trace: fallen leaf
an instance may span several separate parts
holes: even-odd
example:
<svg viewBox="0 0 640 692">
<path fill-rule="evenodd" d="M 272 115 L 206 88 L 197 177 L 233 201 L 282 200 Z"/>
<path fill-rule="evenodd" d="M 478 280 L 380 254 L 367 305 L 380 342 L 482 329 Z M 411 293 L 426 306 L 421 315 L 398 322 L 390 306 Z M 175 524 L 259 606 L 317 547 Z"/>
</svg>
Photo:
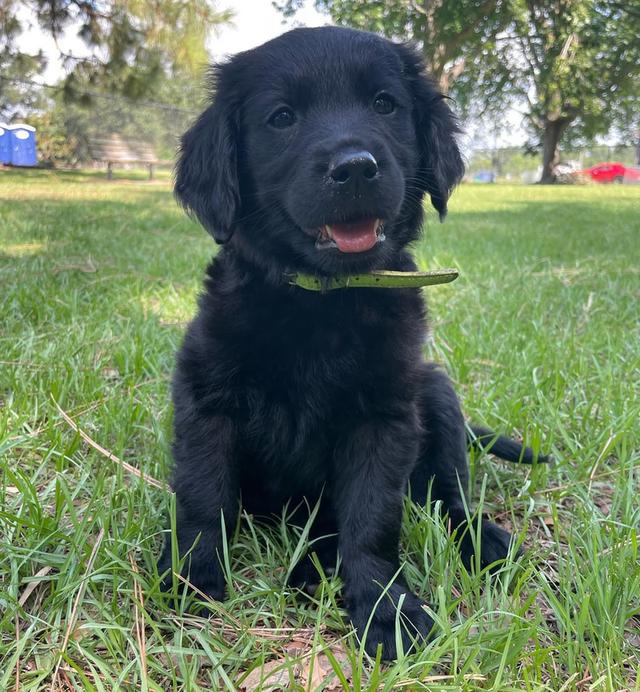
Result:
<svg viewBox="0 0 640 692">
<path fill-rule="evenodd" d="M 306 688 L 313 692 L 336 692 L 344 689 L 343 685 L 334 669 L 331 661 L 326 653 L 321 652 L 311 660 L 311 658 L 302 673 Z M 352 674 L 352 668 L 348 657 L 346 653 L 342 648 L 332 646 L 331 651 L 344 677 L 350 682 Z"/>
<path fill-rule="evenodd" d="M 344 689 L 342 684 L 334 670 L 329 656 L 322 650 L 314 654 L 307 639 L 295 638 L 285 645 L 285 657 L 269 661 L 262 666 L 252 670 L 240 684 L 238 689 L 242 692 L 272 691 L 272 692 L 291 689 L 293 680 L 303 688 L 312 692 L 337 692 Z M 352 671 L 347 654 L 341 647 L 333 646 L 331 651 L 345 678 L 350 682 Z"/>
<path fill-rule="evenodd" d="M 258 691 L 262 692 L 291 689 L 291 667 L 293 670 L 295 679 L 299 677 L 300 669 L 299 664 L 291 663 L 287 665 L 286 660 L 281 658 L 267 662 L 263 665 L 252 670 L 240 685 L 239 690 L 246 692 L 254 692 Z"/>
<path fill-rule="evenodd" d="M 114 368 L 106 367 L 101 371 L 104 378 L 110 380 L 115 380 L 120 378 L 120 371 Z"/>
<path fill-rule="evenodd" d="M 306 669 L 303 670 L 302 675 L 305 680 L 307 688 L 313 690 L 320 689 L 327 675 L 332 669 L 331 665 L 328 658 L 324 653 L 319 655 L 308 659 Z"/>
<path fill-rule="evenodd" d="M 22 608 L 33 592 L 42 582 L 45 576 L 47 576 L 52 569 L 52 566 L 45 566 L 39 570 L 25 588 L 19 599 L 19 604 Z"/>
</svg>

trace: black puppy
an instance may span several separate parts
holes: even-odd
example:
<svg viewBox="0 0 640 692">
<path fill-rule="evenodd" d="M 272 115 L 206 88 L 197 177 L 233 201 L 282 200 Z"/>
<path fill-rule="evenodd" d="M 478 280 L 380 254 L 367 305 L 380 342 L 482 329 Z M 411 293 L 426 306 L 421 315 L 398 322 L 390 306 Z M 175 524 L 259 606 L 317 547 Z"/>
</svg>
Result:
<svg viewBox="0 0 640 692">
<path fill-rule="evenodd" d="M 313 546 L 323 564 L 330 568 L 340 552 L 345 601 L 355 628 L 362 635 L 377 601 L 365 647 L 373 655 L 381 642 L 385 659 L 396 657 L 395 621 L 400 600 L 406 647 L 428 635 L 434 624 L 399 573 L 398 548 L 403 498 L 410 484 L 412 499 L 423 504 L 432 481 L 431 499 L 441 501 L 458 535 L 464 561 L 469 565 L 473 551 L 460 490 L 468 483 L 465 428 L 458 401 L 445 373 L 422 359 L 426 325 L 422 295 L 418 289 L 351 288 L 312 293 L 288 282 L 293 271 L 325 278 L 376 269 L 415 270 L 414 262 L 405 247 L 419 236 L 425 192 L 443 219 L 451 191 L 464 172 L 455 137 L 457 126 L 446 102 L 424 75 L 417 53 L 371 34 L 337 28 L 297 29 L 216 67 L 215 100 L 183 137 L 175 188 L 178 199 L 223 246 L 207 270 L 205 290 L 178 357 L 174 384 L 175 430 L 173 486 L 177 496 L 177 535 L 180 556 L 190 553 L 183 570 L 193 584 L 213 598 L 223 599 L 225 585 L 218 554 L 222 544 L 221 515 L 228 532 L 235 525 L 240 499 L 247 512 L 259 515 L 278 513 L 287 501 L 313 506 L 321 498 L 313 536 L 329 536 Z M 492 523 L 481 519 L 481 565 L 492 564 L 508 555 L 510 535 Z M 318 578 L 309 561 L 301 564 L 293 577 L 297 585 Z M 168 544 L 159 565 L 162 572 L 171 567 L 171 548 Z"/>
</svg>

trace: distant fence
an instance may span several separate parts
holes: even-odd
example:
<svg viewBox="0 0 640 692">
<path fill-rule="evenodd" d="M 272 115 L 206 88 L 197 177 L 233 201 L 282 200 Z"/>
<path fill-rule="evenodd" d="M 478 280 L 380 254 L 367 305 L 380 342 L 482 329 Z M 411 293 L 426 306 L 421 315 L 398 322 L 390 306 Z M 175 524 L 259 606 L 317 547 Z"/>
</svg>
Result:
<svg viewBox="0 0 640 692">
<path fill-rule="evenodd" d="M 158 160 L 168 165 L 174 158 L 180 136 L 191 124 L 205 104 L 205 93 L 198 84 L 183 83 L 172 85 L 170 92 L 156 98 L 131 99 L 115 93 L 75 89 L 70 100 L 62 85 L 44 84 L 36 80 L 18 79 L 0 75 L 0 120 L 25 122 L 37 128 L 38 162 L 45 166 L 86 166 L 107 167 L 107 162 L 96 160 L 92 155 L 91 142 L 115 135 L 149 145 Z M 468 159 L 467 174 L 470 179 L 533 182 L 540 177 L 540 155 L 532 156 L 525 154 L 522 147 L 475 150 Z M 636 152 L 633 146 L 596 146 L 577 150 L 562 150 L 561 161 L 573 164 L 573 168 L 585 168 L 604 161 L 617 161 L 631 166 L 635 162 Z M 133 164 L 119 164 L 126 167 Z"/>
<path fill-rule="evenodd" d="M 148 146 L 155 152 L 156 158 L 167 166 L 173 161 L 180 136 L 189 127 L 204 103 L 204 94 L 197 87 L 186 85 L 176 89 L 182 103 L 187 102 L 190 106 L 151 99 L 131 99 L 119 94 L 88 90 L 73 91 L 71 99 L 65 98 L 65 89 L 60 85 L 43 84 L 37 81 L 12 79 L 0 76 L 0 93 L 7 86 L 13 89 L 14 99 L 10 109 L 6 109 L 6 98 L 0 100 L 6 111 L 0 115 L 9 121 L 17 119 L 36 127 L 39 165 L 55 167 L 84 166 L 106 167 L 107 163 L 95 160 L 90 144 L 99 139 L 116 135 Z M 185 98 L 185 94 L 190 94 L 192 98 Z"/>
<path fill-rule="evenodd" d="M 534 182 L 539 178 L 541 167 L 541 161 L 540 154 L 533 156 L 525 153 L 522 147 L 503 148 L 475 150 L 469 158 L 467 168 L 467 176 L 471 179 L 485 181 L 492 177 L 497 180 L 502 180 L 524 182 Z M 616 161 L 628 165 L 635 165 L 637 153 L 634 146 L 611 146 L 599 145 L 576 150 L 561 150 L 561 163 L 569 164 L 574 168 L 584 169 L 599 163 Z"/>
</svg>

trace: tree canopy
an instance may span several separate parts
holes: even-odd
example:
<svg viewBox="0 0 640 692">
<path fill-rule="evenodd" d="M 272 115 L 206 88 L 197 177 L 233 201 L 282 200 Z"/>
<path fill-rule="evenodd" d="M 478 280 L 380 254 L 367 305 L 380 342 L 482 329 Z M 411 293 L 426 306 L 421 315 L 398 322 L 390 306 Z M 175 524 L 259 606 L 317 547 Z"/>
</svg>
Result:
<svg viewBox="0 0 640 692">
<path fill-rule="evenodd" d="M 31 55 L 23 53 L 16 48 L 16 42 L 22 30 L 22 26 L 17 17 L 17 3 L 13 0 L 0 0 L 0 121 L 12 113 L 18 103 L 28 108 L 36 104 L 37 96 L 19 80 L 29 80 L 42 68 L 45 62 L 44 55 L 40 52 Z"/>
<path fill-rule="evenodd" d="M 218 11 L 213 0 L 0 0 L 0 120 L 24 119 L 37 127 L 40 160 L 47 165 L 74 163 L 87 157 L 87 141 L 99 132 L 112 131 L 151 141 L 161 159 L 171 159 L 178 137 L 197 112 L 202 96 L 202 72 L 209 62 L 206 42 L 213 29 L 231 19 L 230 11 Z M 29 23 L 54 39 L 64 66 L 64 76 L 54 84 L 43 84 L 41 76 L 47 58 L 41 51 L 30 55 L 20 38 Z M 64 37 L 79 36 L 87 49 L 84 55 L 68 55 L 63 52 Z"/>
<path fill-rule="evenodd" d="M 448 92 L 464 69 L 469 58 L 477 53 L 483 44 L 505 26 L 509 16 L 509 0 L 403 0 L 370 0 L 366 3 L 355 0 L 315 0 L 315 5 L 318 10 L 328 13 L 335 23 L 382 34 L 397 40 L 412 41 L 420 48 L 428 70 L 444 92 Z M 304 0 L 281 0 L 273 3 L 286 16 L 293 15 L 303 4 Z"/>
<path fill-rule="evenodd" d="M 19 52 L 15 46 L 22 29 L 18 5 L 26 7 L 41 30 L 58 41 L 66 32 L 75 32 L 89 49 L 90 57 L 66 55 L 60 52 L 65 62 L 68 95 L 72 97 L 74 85 L 99 86 L 103 89 L 118 92 L 134 98 L 148 94 L 154 87 L 156 80 L 164 76 L 184 75 L 188 77 L 195 77 L 208 60 L 205 43 L 208 33 L 215 27 L 229 20 L 232 14 L 227 10 L 219 12 L 211 0 L 36 0 L 18 3 L 13 0 L 0 0 L 0 17 L 3 27 L 5 49 L 13 58 L 13 66 L 19 67 L 19 60 L 25 66 L 35 57 Z"/>
</svg>

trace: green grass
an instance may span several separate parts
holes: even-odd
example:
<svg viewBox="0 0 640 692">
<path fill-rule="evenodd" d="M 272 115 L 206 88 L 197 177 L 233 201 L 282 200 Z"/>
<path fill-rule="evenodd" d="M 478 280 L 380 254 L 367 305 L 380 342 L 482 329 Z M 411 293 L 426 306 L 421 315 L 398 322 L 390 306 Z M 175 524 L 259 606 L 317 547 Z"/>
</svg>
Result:
<svg viewBox="0 0 640 692">
<path fill-rule="evenodd" d="M 169 380 L 176 348 L 191 314 L 213 242 L 174 205 L 167 181 L 122 180 L 109 183 L 98 175 L 0 171 L 0 479 L 0 689 L 40 689 L 54 682 L 58 689 L 367 689 L 637 690 L 640 641 L 639 483 L 640 355 L 640 187 L 463 187 L 456 192 L 447 223 L 441 227 L 430 212 L 425 238 L 415 251 L 424 267 L 459 266 L 462 277 L 454 284 L 428 290 L 433 331 L 428 356 L 444 363 L 456 382 L 468 416 L 553 453 L 557 462 L 549 468 L 508 466 L 485 456 L 473 459 L 474 501 L 514 530 L 528 551 L 520 569 L 507 562 L 502 579 L 465 572 L 437 514 L 407 505 L 402 551 L 408 581 L 431 604 L 442 633 L 421 651 L 386 666 L 367 659 L 342 616 L 338 580 L 325 581 L 313 599 L 283 587 L 284 577 L 307 538 L 282 522 L 268 528 L 243 520 L 224 555 L 230 594 L 209 619 L 172 611 L 159 593 L 155 564 L 172 495 L 137 477 L 89 446 L 59 414 L 55 401 L 102 447 L 155 479 L 167 480 L 170 461 Z"/>
</svg>

